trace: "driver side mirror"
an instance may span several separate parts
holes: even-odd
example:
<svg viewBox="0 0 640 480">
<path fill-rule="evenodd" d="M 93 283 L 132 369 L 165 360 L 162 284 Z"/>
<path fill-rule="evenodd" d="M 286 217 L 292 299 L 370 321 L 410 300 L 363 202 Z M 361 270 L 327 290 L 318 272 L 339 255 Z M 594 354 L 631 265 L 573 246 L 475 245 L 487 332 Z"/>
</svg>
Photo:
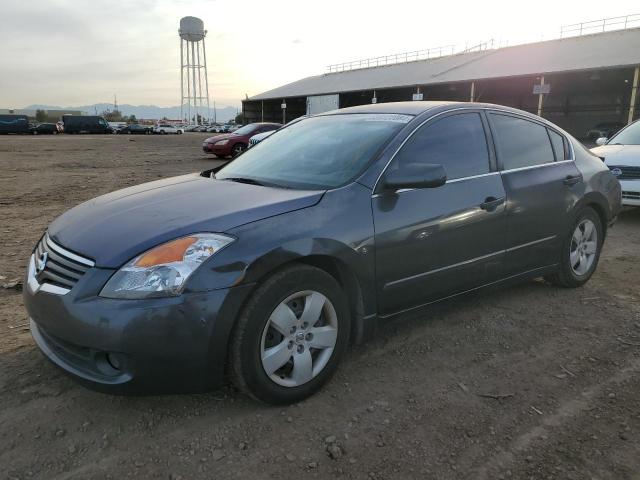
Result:
<svg viewBox="0 0 640 480">
<path fill-rule="evenodd" d="M 608 138 L 606 137 L 599 137 L 596 141 L 596 145 L 601 146 L 605 144 L 607 142 Z"/>
<path fill-rule="evenodd" d="M 410 163 L 404 165 L 397 169 L 387 173 L 384 179 L 384 185 L 385 189 L 395 191 L 401 189 L 408 189 L 435 188 L 446 184 L 446 173 L 442 165 L 436 164 L 414 163 Z"/>
</svg>

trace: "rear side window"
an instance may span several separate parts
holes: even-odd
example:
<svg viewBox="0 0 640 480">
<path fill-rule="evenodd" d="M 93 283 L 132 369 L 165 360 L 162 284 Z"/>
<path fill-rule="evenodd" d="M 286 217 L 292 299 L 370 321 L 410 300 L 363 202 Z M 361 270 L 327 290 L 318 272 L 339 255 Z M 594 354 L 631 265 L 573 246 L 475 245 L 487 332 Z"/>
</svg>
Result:
<svg viewBox="0 0 640 480">
<path fill-rule="evenodd" d="M 556 132 L 552 130 L 548 130 L 551 141 L 555 155 L 556 161 L 560 161 L 565 160 L 569 158 L 568 154 L 568 150 L 566 142 L 562 136 Z"/>
<path fill-rule="evenodd" d="M 490 113 L 491 122 L 495 140 L 495 145 L 504 170 L 535 166 L 554 162 L 554 155 L 546 127 L 523 119 L 505 115 Z"/>
<path fill-rule="evenodd" d="M 439 164 L 444 167 L 448 180 L 489 173 L 489 157 L 484 129 L 480 115 L 476 113 L 465 113 L 449 116 L 424 126 L 412 135 L 403 147 L 396 158 L 397 164 L 396 168 L 401 168 L 405 164 L 420 162 L 434 164 Z"/>
</svg>

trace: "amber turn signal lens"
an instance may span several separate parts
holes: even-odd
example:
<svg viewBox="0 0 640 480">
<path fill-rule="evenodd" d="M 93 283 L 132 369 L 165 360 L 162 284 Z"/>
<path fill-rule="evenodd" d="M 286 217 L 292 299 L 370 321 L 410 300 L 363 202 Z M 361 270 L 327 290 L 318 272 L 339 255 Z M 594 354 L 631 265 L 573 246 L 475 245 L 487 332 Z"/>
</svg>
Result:
<svg viewBox="0 0 640 480">
<path fill-rule="evenodd" d="M 135 266 L 140 267 L 147 267 L 174 262 L 182 261 L 187 248 L 198 240 L 196 237 L 184 237 L 162 245 L 155 248 L 142 255 L 135 263 Z"/>
</svg>

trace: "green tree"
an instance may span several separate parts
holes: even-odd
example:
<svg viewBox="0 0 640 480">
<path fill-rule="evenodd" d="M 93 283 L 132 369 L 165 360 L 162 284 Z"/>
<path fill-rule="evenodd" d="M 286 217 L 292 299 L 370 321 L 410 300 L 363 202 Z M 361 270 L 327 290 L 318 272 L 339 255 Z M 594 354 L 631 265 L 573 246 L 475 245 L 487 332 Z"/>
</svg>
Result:
<svg viewBox="0 0 640 480">
<path fill-rule="evenodd" d="M 128 118 L 128 122 L 133 124 L 138 122 L 136 116 L 132 114 Z"/>
<path fill-rule="evenodd" d="M 235 123 L 239 125 L 244 124 L 244 116 L 243 112 L 241 112 L 237 114 L 234 121 L 235 121 Z"/>
<path fill-rule="evenodd" d="M 35 114 L 35 118 L 37 122 L 45 122 L 47 119 L 47 115 L 46 111 L 41 109 L 37 109 Z"/>
</svg>

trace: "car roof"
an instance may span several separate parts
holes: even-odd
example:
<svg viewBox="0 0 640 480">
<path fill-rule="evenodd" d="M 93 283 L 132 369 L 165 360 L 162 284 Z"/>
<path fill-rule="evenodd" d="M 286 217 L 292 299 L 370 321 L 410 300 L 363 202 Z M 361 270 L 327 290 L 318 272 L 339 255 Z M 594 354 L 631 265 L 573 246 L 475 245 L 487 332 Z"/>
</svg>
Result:
<svg viewBox="0 0 640 480">
<path fill-rule="evenodd" d="M 453 108 L 459 107 L 472 108 L 488 108 L 532 116 L 529 112 L 524 111 L 501 105 L 487 103 L 471 102 L 449 101 L 406 101 L 404 102 L 395 102 L 371 104 L 357 106 L 344 108 L 324 113 L 320 115 L 330 115 L 352 113 L 400 114 L 417 115 L 433 109 L 446 110 L 445 106 Z"/>
</svg>

